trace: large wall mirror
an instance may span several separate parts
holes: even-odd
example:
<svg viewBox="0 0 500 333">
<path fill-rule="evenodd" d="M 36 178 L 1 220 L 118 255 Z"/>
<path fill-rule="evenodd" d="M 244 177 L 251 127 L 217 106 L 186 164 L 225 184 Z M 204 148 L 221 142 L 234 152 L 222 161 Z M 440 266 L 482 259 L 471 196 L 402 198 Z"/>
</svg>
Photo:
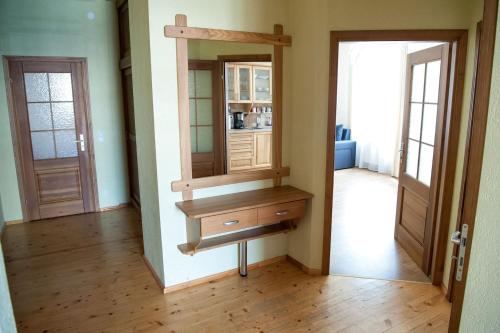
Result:
<svg viewBox="0 0 500 333">
<path fill-rule="evenodd" d="M 272 82 L 272 64 L 273 46 L 267 45 L 205 40 L 188 40 L 188 75 L 192 176 L 197 178 L 239 173 L 272 168 L 273 93 Z"/>
<path fill-rule="evenodd" d="M 165 36 L 176 38 L 177 73 L 182 180 L 172 182 L 172 191 L 182 191 L 184 200 L 192 200 L 192 190 L 196 189 L 262 179 L 274 179 L 275 186 L 281 184 L 281 177 L 288 176 L 290 171 L 288 167 L 283 167 L 281 160 L 281 143 L 283 47 L 291 45 L 291 37 L 283 34 L 283 26 L 274 25 L 274 33 L 261 33 L 189 27 L 185 15 L 176 15 L 176 25 L 165 25 Z"/>
</svg>

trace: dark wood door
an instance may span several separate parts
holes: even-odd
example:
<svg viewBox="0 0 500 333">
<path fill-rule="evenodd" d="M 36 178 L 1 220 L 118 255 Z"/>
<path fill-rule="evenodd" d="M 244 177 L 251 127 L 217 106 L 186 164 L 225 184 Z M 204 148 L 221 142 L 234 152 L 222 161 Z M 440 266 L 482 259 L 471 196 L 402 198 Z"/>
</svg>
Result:
<svg viewBox="0 0 500 333">
<path fill-rule="evenodd" d="M 91 159 L 91 141 L 87 111 L 86 87 L 84 81 L 86 70 L 86 62 L 82 59 L 24 58 L 9 58 L 8 62 L 11 82 L 13 109 L 13 117 L 17 139 L 18 160 L 21 188 L 24 199 L 24 217 L 27 221 L 95 211 L 96 206 Z"/>
<path fill-rule="evenodd" d="M 441 154 L 440 139 L 444 119 L 446 94 L 446 88 L 448 65 L 448 44 L 442 45 L 409 54 L 407 60 L 407 71 L 405 105 L 403 125 L 402 146 L 398 192 L 395 237 L 401 245 L 425 273 L 429 274 L 431 258 L 434 221 L 434 202 L 439 175 L 439 159 Z"/>
<path fill-rule="evenodd" d="M 122 75 L 123 106 L 125 123 L 125 138 L 127 153 L 128 177 L 130 201 L 136 208 L 140 210 L 140 194 L 137 157 L 136 136 L 135 124 L 134 101 L 132 73 L 130 41 L 129 24 L 129 14 L 128 1 L 123 1 L 118 10 L 119 37 L 120 41 L 120 67 Z"/>
</svg>

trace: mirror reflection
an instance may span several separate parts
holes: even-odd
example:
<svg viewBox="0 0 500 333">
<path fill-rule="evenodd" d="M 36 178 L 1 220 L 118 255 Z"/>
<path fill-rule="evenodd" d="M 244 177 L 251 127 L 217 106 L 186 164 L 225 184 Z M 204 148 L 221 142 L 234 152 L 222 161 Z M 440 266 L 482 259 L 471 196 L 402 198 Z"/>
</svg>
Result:
<svg viewBox="0 0 500 333">
<path fill-rule="evenodd" d="M 269 45 L 252 44 L 199 40 L 188 40 L 190 121 L 191 135 L 191 147 L 193 178 L 207 177 L 217 175 L 237 173 L 272 168 L 272 57 L 273 47 Z"/>
</svg>

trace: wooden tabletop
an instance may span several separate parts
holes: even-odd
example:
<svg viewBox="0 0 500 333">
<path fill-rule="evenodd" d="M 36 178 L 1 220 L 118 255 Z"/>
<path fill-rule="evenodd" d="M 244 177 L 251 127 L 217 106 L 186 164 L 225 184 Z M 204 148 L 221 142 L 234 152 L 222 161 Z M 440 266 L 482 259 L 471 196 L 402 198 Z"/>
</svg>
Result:
<svg viewBox="0 0 500 333">
<path fill-rule="evenodd" d="M 283 186 L 243 192 L 219 196 L 191 200 L 187 201 L 177 202 L 176 205 L 188 218 L 198 218 L 226 213 L 234 211 L 249 209 L 288 202 L 308 199 L 313 197 L 312 194 L 288 185 Z"/>
</svg>

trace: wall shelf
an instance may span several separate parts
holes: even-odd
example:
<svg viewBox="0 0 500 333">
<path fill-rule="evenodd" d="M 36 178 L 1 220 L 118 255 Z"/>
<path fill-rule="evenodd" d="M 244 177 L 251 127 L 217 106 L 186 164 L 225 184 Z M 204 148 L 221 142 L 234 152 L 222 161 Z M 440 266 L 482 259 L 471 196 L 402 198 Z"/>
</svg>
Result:
<svg viewBox="0 0 500 333">
<path fill-rule="evenodd" d="M 193 255 L 198 252 L 204 251 L 224 246 L 238 243 L 264 237 L 275 235 L 281 233 L 285 233 L 294 229 L 296 227 L 290 222 L 282 222 L 280 223 L 256 228 L 232 233 L 228 234 L 209 238 L 201 240 L 199 244 L 195 247 L 187 243 L 178 245 L 178 249 L 184 254 L 189 255 Z"/>
<path fill-rule="evenodd" d="M 236 243 L 241 243 L 254 239 L 269 236 L 275 234 L 287 232 L 294 229 L 296 223 L 304 216 L 306 207 L 306 200 L 312 198 L 312 194 L 290 186 L 280 186 L 271 188 L 257 190 L 199 199 L 177 202 L 176 206 L 187 216 L 186 222 L 187 242 L 177 246 L 182 254 L 192 255 L 198 252 Z"/>
</svg>

